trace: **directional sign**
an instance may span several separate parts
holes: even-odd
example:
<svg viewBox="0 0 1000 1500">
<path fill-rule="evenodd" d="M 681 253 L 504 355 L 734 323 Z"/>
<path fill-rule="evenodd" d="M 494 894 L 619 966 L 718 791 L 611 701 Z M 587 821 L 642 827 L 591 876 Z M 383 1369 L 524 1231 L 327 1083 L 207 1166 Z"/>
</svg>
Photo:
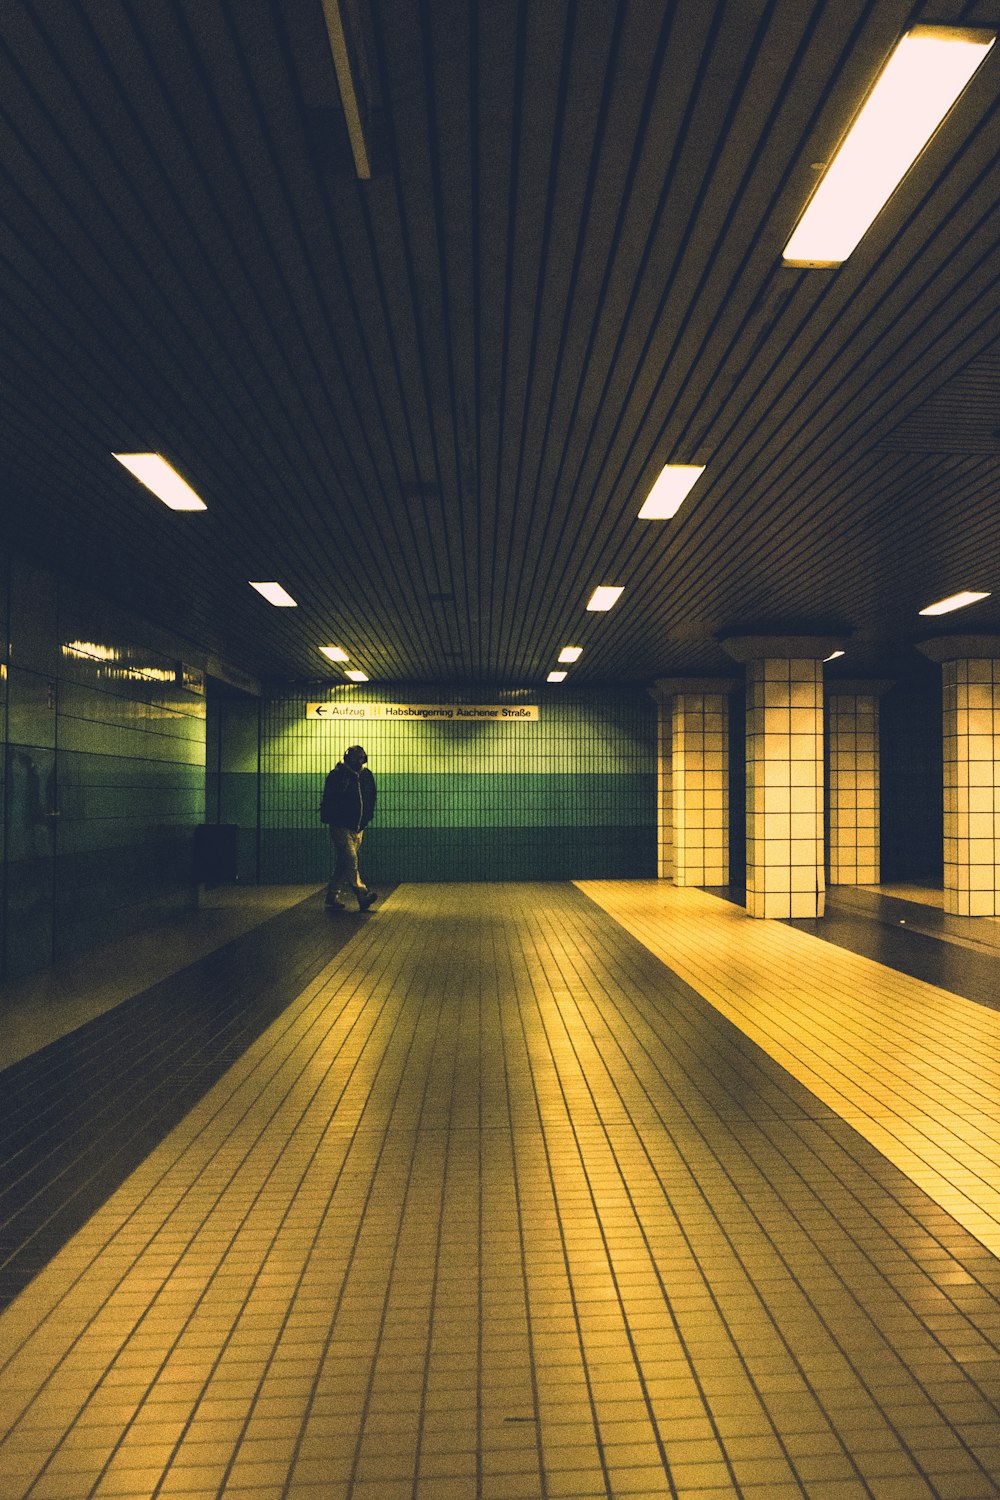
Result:
<svg viewBox="0 0 1000 1500">
<path fill-rule="evenodd" d="M 540 713 L 538 705 L 432 704 L 413 704 L 324 702 L 306 704 L 306 718 L 333 721 L 385 721 L 486 722 L 539 722 Z"/>
</svg>

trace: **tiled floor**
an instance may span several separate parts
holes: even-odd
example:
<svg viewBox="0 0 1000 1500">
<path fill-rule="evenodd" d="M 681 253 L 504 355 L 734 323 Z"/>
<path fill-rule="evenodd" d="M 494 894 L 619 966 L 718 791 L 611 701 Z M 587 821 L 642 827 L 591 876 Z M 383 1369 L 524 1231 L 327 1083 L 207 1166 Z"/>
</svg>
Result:
<svg viewBox="0 0 1000 1500">
<path fill-rule="evenodd" d="M 940 886 L 915 883 L 906 883 L 898 882 L 885 884 L 878 886 L 860 886 L 855 888 L 847 887 L 842 889 L 848 890 L 855 889 L 879 894 L 928 905 L 943 909 L 943 891 Z"/>
<path fill-rule="evenodd" d="M 1 1500 L 244 1496 L 248 1500 L 503 1500 L 630 1496 L 764 1500 L 981 1500 L 1000 1495 L 1000 1267 L 988 1240 L 992 1202 L 970 1230 L 863 1135 L 864 1114 L 925 1163 L 934 1142 L 963 1204 L 1000 1185 L 984 1149 L 996 1103 L 998 1014 L 780 924 L 752 923 L 722 900 L 649 882 L 609 886 L 401 887 L 369 918 L 353 918 L 338 951 L 0 1316 Z M 920 1148 L 888 1116 L 920 1108 Z"/>
<path fill-rule="evenodd" d="M 580 887 L 810 1090 L 933 1197 L 996 1254 L 1000 1254 L 1000 1015 L 987 1008 L 843 950 L 816 947 L 813 938 L 776 923 L 748 921 L 743 912 L 697 890 L 658 888 L 655 882 L 586 882 Z"/>
<path fill-rule="evenodd" d="M 82 1024 L 3 1070 L 0 1121 L 0 1308 L 5 1307 L 264 1030 L 351 938 L 356 924 L 317 919 L 318 897 L 303 902 L 300 888 L 298 901 L 275 912 L 273 901 L 240 904 L 241 918 L 256 910 L 257 924 L 205 952 L 207 931 L 217 935 L 216 924 L 190 924 L 192 962 L 180 964 L 176 929 L 171 925 L 152 971 L 163 976 L 153 983 L 134 964 L 134 944 L 125 940 L 116 982 L 127 997 L 108 1007 L 104 973 L 89 987 L 82 982 L 78 965 L 56 967 L 46 977 L 44 994 L 67 987 L 74 1003 L 54 1007 L 60 1022 L 72 1008 Z M 19 1040 L 30 1030 L 52 1029 L 37 995 L 30 1010 L 21 984 L 13 988 Z M 0 995 L 1 1031 L 7 1028 L 9 990 Z M 109 967 L 110 951 L 97 969 Z"/>
<path fill-rule="evenodd" d="M 6 1068 L 146 988 L 301 902 L 308 891 L 299 885 L 250 887 L 236 885 L 203 889 L 197 909 L 84 954 L 75 959 L 3 987 L 0 1038 L 0 1068 Z"/>
</svg>

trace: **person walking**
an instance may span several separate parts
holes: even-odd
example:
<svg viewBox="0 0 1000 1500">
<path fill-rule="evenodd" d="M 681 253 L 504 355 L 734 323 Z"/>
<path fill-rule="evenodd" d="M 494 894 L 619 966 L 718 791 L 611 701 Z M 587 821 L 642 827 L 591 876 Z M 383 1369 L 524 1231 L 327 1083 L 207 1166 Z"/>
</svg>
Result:
<svg viewBox="0 0 1000 1500">
<path fill-rule="evenodd" d="M 358 856 L 364 832 L 374 813 L 377 793 L 374 777 L 367 767 L 367 754 L 361 745 L 353 745 L 346 750 L 343 760 L 327 774 L 320 807 L 320 820 L 328 826 L 331 843 L 335 851 L 335 867 L 327 889 L 325 906 L 332 911 L 344 911 L 348 908 L 338 897 L 348 886 L 355 894 L 360 912 L 367 911 L 377 899 L 377 892 L 366 887 L 361 878 L 358 865 Z"/>
</svg>

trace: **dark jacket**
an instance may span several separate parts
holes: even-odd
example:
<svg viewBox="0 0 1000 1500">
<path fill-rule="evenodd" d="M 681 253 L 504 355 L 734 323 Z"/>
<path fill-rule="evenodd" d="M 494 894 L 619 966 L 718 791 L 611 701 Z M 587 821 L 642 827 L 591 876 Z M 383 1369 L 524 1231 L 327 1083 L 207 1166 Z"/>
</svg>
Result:
<svg viewBox="0 0 1000 1500">
<path fill-rule="evenodd" d="M 377 795 L 374 777 L 365 765 L 358 774 L 345 762 L 341 762 L 327 774 L 320 809 L 320 818 L 323 823 L 357 832 L 363 830 L 371 820 L 374 813 Z"/>
</svg>

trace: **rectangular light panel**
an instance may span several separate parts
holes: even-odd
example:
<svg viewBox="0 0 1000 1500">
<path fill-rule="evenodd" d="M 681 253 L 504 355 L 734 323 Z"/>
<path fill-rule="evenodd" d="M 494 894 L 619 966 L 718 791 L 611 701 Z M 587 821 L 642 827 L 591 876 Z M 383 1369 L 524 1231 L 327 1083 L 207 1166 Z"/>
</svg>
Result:
<svg viewBox="0 0 1000 1500">
<path fill-rule="evenodd" d="M 567 676 L 566 671 L 552 671 L 548 673 L 546 680 L 551 683 L 558 683 L 564 681 Z"/>
<path fill-rule="evenodd" d="M 259 592 L 268 602 L 277 607 L 297 607 L 296 602 L 278 582 L 255 582 L 251 581 L 250 586 Z"/>
<path fill-rule="evenodd" d="M 345 674 L 348 679 L 357 682 L 366 682 L 370 679 L 363 671 L 357 670 L 348 670 Z"/>
<path fill-rule="evenodd" d="M 605 611 L 610 610 L 619 598 L 623 591 L 623 587 L 613 586 L 597 586 L 586 606 L 588 611 Z"/>
<path fill-rule="evenodd" d="M 330 660 L 336 662 L 345 662 L 349 660 L 349 656 L 341 647 L 334 645 L 318 647 L 319 651 Z"/>
<path fill-rule="evenodd" d="M 979 601 L 989 596 L 988 592 L 963 591 L 926 607 L 918 612 L 923 616 L 933 616 L 945 614 Z"/>
<path fill-rule="evenodd" d="M 704 470 L 704 466 L 667 464 L 662 470 L 638 513 L 639 518 L 652 519 L 668 519 L 673 517 Z"/>
<path fill-rule="evenodd" d="M 782 254 L 785 263 L 803 266 L 834 266 L 847 259 L 995 43 L 995 35 L 988 31 L 916 25 L 900 39 L 848 133 L 825 172 Z"/>
<path fill-rule="evenodd" d="M 561 650 L 558 656 L 558 661 L 562 663 L 572 663 L 576 661 L 581 657 L 583 648 L 575 646 L 567 646 Z"/>
<path fill-rule="evenodd" d="M 159 453 L 112 453 L 113 457 L 125 467 L 147 488 L 171 509 L 179 511 L 207 510 L 206 504 Z"/>
</svg>

